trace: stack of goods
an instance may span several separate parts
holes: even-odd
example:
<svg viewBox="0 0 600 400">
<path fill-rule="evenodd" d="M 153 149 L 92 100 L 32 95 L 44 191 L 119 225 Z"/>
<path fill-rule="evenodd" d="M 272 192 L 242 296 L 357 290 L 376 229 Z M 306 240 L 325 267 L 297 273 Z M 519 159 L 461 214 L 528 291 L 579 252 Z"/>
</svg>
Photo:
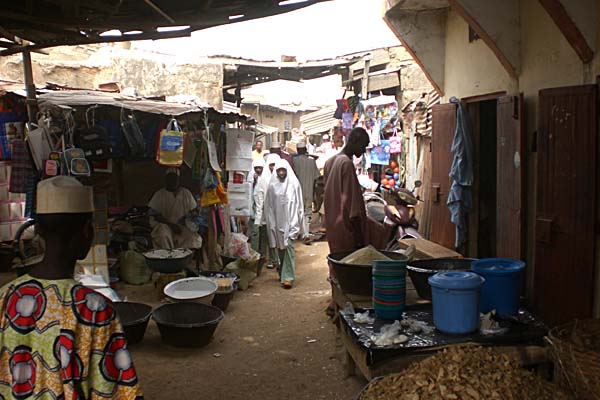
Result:
<svg viewBox="0 0 600 400">
<path fill-rule="evenodd" d="M 389 261 L 373 261 L 373 307 L 377 316 L 381 318 L 394 320 L 401 319 L 406 305 L 406 260 L 393 260 Z"/>
<path fill-rule="evenodd" d="M 466 347 L 447 348 L 433 356 L 411 366 L 403 372 L 372 381 L 359 397 L 359 400 L 425 400 L 450 399 L 473 400 L 487 399 L 560 400 L 570 398 L 554 385 L 537 376 L 533 373 L 519 367 L 516 361 L 492 348 Z"/>
</svg>

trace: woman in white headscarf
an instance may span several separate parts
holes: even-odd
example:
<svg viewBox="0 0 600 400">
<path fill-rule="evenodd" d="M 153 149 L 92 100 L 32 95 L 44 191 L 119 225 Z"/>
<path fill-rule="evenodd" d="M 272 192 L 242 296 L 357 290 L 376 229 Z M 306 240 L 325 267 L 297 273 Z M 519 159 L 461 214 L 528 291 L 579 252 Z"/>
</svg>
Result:
<svg viewBox="0 0 600 400">
<path fill-rule="evenodd" d="M 252 249 L 256 251 L 263 256 L 267 257 L 268 241 L 266 233 L 266 227 L 256 222 L 256 208 L 259 203 L 261 208 L 264 201 L 264 193 L 261 200 L 258 189 L 260 179 L 263 174 L 267 174 L 270 181 L 270 171 L 265 171 L 265 162 L 264 158 L 260 157 L 252 161 L 252 168 L 248 176 L 247 182 L 252 183 L 253 187 L 252 209 L 253 211 L 251 221 L 251 243 Z"/>
<path fill-rule="evenodd" d="M 281 158 L 275 154 L 268 154 L 264 163 L 263 172 L 257 180 L 255 185 L 253 198 L 254 202 L 254 229 L 259 231 L 259 247 L 263 251 L 257 250 L 264 257 L 269 256 L 267 267 L 272 269 L 277 263 L 278 258 L 275 251 L 271 250 L 267 255 L 267 247 L 270 248 L 268 241 L 265 213 L 264 212 L 265 198 L 269 184 L 270 184 L 272 172 L 276 163 Z"/>
<path fill-rule="evenodd" d="M 293 241 L 302 235 L 303 227 L 303 213 L 304 209 L 300 184 L 291 167 L 286 160 L 281 159 L 276 162 L 265 200 L 265 211 L 267 232 L 270 246 L 276 250 L 280 266 L 280 279 L 283 287 L 287 289 L 291 288 L 295 279 L 295 253 L 293 245 Z"/>
</svg>

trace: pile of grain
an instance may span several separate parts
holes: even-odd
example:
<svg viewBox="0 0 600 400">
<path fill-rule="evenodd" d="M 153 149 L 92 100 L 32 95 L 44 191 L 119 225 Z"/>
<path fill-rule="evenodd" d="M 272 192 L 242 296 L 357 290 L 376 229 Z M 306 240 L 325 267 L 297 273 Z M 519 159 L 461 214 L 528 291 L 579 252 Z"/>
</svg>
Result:
<svg viewBox="0 0 600 400">
<path fill-rule="evenodd" d="M 539 400 L 560 400 L 569 398 L 555 386 L 530 372 L 517 366 L 515 361 L 492 348 L 472 347 L 452 347 L 413 365 L 401 373 L 392 375 L 371 383 L 361 396 L 359 400 L 440 400 L 445 399 L 477 400 L 490 399 Z"/>
<path fill-rule="evenodd" d="M 383 260 L 387 261 L 391 260 L 391 259 L 375 249 L 373 246 L 367 246 L 352 253 L 341 260 L 340 262 L 344 264 L 355 265 L 372 265 L 373 261 Z"/>
</svg>

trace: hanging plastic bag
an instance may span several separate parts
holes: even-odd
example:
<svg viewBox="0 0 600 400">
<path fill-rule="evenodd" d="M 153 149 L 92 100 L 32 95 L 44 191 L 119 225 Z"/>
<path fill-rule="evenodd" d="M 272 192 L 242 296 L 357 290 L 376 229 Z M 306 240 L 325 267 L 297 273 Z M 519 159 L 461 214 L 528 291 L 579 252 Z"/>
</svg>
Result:
<svg viewBox="0 0 600 400">
<path fill-rule="evenodd" d="M 390 150 L 390 154 L 397 154 L 402 152 L 402 137 L 398 135 L 397 130 L 395 129 L 393 134 L 389 139 Z"/>
<path fill-rule="evenodd" d="M 388 140 L 381 140 L 379 145 L 372 148 L 370 152 L 370 158 L 371 164 L 380 165 L 389 165 L 390 161 L 390 145 Z"/>
<path fill-rule="evenodd" d="M 172 119 L 164 130 L 160 131 L 157 143 L 156 160 L 159 165 L 171 167 L 179 167 L 183 164 L 184 144 L 185 143 L 184 139 L 185 133 L 180 129 L 179 125 L 175 119 Z"/>
<path fill-rule="evenodd" d="M 345 131 L 349 131 L 352 129 L 353 125 L 353 114 L 350 112 L 344 112 L 342 115 L 342 130 Z"/>
<path fill-rule="evenodd" d="M 201 197 L 200 202 L 201 207 L 206 207 L 214 205 L 220 203 L 221 201 L 216 189 L 217 188 L 213 189 L 204 190 Z"/>
</svg>

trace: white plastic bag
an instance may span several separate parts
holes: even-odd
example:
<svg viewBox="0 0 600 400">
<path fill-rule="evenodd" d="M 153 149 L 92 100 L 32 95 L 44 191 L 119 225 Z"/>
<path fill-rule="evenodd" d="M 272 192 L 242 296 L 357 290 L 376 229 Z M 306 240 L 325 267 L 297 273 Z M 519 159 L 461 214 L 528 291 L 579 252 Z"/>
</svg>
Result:
<svg viewBox="0 0 600 400">
<path fill-rule="evenodd" d="M 232 257 L 249 258 L 250 256 L 250 247 L 248 243 L 248 238 L 244 235 L 240 233 L 232 233 L 229 237 L 229 241 L 225 245 L 225 254 Z"/>
</svg>

